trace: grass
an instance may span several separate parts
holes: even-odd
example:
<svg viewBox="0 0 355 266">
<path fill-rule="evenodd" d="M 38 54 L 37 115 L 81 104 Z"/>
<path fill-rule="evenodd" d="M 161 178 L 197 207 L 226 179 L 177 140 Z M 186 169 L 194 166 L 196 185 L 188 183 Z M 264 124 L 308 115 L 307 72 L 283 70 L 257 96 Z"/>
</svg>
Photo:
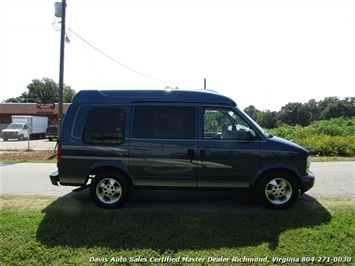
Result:
<svg viewBox="0 0 355 266">
<path fill-rule="evenodd" d="M 54 151 L 52 150 L 27 150 L 23 151 L 13 150 L 9 150 L 7 151 L 2 151 L 0 154 L 0 160 L 1 162 L 10 163 L 19 163 L 23 162 L 30 163 L 56 163 L 57 161 L 56 155 Z"/>
<path fill-rule="evenodd" d="M 330 162 L 347 161 L 355 161 L 355 157 L 349 157 L 331 156 L 311 156 L 311 161 L 314 162 Z"/>
<path fill-rule="evenodd" d="M 140 203 L 117 210 L 104 210 L 96 207 L 86 199 L 69 195 L 61 198 L 25 196 L 21 197 L 1 196 L 0 235 L 0 265 L 90 265 L 94 262 L 98 265 L 111 264 L 120 262 L 124 265 L 175 265 L 181 265 L 189 261 L 189 265 L 220 265 L 221 260 L 225 260 L 224 265 L 238 265 L 237 259 L 267 258 L 269 265 L 280 264 L 272 261 L 278 258 L 284 260 L 293 258 L 301 260 L 313 259 L 331 260 L 335 257 L 355 261 L 355 198 L 327 198 L 315 199 L 307 196 L 300 198 L 292 208 L 284 211 L 266 210 L 254 204 L 240 202 L 228 207 L 219 202 L 192 204 L 171 204 L 150 202 Z M 317 265 L 330 265 L 335 264 L 322 262 Z M 260 265 L 251 262 L 243 265 Z"/>
</svg>

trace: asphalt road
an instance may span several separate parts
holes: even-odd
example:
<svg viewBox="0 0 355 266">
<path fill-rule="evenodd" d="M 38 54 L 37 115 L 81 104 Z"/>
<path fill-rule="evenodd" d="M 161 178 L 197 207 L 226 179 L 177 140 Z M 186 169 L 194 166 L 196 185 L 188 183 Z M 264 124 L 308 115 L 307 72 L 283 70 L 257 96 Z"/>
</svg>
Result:
<svg viewBox="0 0 355 266">
<path fill-rule="evenodd" d="M 49 174 L 56 171 L 56 164 L 40 163 L 26 163 L 8 164 L 0 163 L 0 195 L 47 195 L 61 197 L 71 192 L 76 187 L 54 186 L 50 183 Z M 306 193 L 312 197 L 327 196 L 355 197 L 355 162 L 323 162 L 321 163 L 312 163 L 311 170 L 316 175 L 316 182 L 314 187 Z"/>
</svg>

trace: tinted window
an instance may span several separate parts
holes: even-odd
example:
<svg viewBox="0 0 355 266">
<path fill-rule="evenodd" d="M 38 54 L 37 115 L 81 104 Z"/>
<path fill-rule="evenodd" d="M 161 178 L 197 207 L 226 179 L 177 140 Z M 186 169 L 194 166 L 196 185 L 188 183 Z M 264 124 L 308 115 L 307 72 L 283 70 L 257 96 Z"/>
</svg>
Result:
<svg viewBox="0 0 355 266">
<path fill-rule="evenodd" d="M 243 120 L 237 112 L 231 109 L 219 108 L 205 108 L 204 115 L 204 139 L 229 139 L 242 140 L 246 140 L 246 134 L 249 129 L 249 125 Z"/>
<path fill-rule="evenodd" d="M 124 134 L 125 114 L 123 110 L 118 108 L 106 109 L 97 108 L 90 111 L 86 122 L 83 139 L 85 143 L 96 144 L 119 144 L 123 142 L 124 138 Z"/>
<path fill-rule="evenodd" d="M 177 106 L 137 106 L 135 109 L 133 127 L 133 137 L 138 138 L 168 139 L 193 139 L 195 136 L 195 108 L 190 106 L 185 107 Z"/>
</svg>

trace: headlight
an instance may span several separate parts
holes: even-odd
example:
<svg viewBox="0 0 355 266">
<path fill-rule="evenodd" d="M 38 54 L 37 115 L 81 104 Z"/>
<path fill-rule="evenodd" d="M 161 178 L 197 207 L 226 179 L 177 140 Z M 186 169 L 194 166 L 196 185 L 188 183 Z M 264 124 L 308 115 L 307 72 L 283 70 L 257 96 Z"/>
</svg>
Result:
<svg viewBox="0 0 355 266">
<path fill-rule="evenodd" d="M 311 156 L 308 156 L 306 162 L 306 168 L 305 172 L 308 173 L 310 169 L 311 163 Z"/>
</svg>

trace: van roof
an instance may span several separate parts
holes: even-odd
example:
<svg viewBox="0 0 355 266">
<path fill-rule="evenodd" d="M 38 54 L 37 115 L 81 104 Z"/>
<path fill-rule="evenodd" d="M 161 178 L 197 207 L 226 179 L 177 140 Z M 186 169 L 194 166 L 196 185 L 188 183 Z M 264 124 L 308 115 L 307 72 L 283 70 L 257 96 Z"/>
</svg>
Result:
<svg viewBox="0 0 355 266">
<path fill-rule="evenodd" d="M 226 104 L 236 106 L 235 101 L 217 92 L 209 90 L 182 90 L 175 89 L 171 90 L 83 90 L 78 92 L 73 99 L 72 103 L 122 103 L 145 102 L 177 102 L 200 103 L 213 103 Z"/>
</svg>

